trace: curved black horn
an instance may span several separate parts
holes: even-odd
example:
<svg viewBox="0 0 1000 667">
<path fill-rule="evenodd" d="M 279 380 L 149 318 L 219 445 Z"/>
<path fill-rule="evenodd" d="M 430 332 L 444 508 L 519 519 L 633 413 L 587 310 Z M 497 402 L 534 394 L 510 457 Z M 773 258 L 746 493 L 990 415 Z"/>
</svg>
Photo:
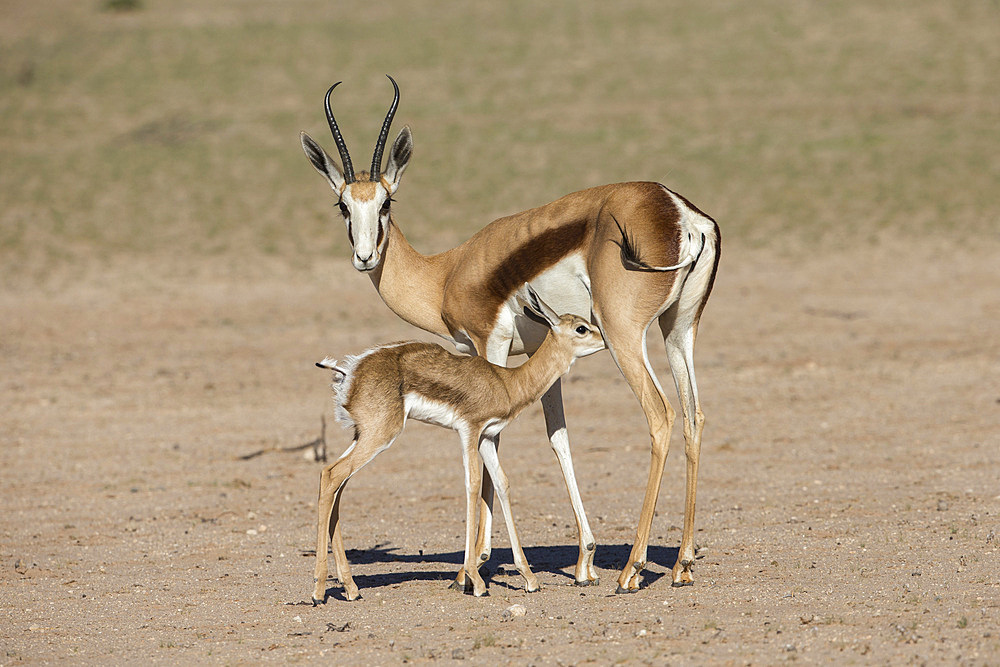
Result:
<svg viewBox="0 0 1000 667">
<path fill-rule="evenodd" d="M 389 130 L 399 102 L 399 88 L 392 76 L 386 75 L 391 82 L 394 88 L 394 99 L 386 116 L 373 155 L 370 178 L 374 180 L 378 179 L 381 174 L 381 163 L 383 150 L 388 136 Z"/>
<path fill-rule="evenodd" d="M 353 168 L 350 156 L 344 140 L 333 115 L 330 104 L 330 97 L 332 92 L 341 82 L 337 82 L 330 87 L 325 96 L 325 110 L 328 122 L 343 163 L 345 181 L 349 184 L 355 181 Z"/>
</svg>

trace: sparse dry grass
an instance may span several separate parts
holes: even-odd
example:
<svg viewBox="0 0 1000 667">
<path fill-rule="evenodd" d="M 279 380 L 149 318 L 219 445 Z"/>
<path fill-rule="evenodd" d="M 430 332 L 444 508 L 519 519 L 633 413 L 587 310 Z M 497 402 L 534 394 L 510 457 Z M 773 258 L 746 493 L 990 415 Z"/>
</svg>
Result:
<svg viewBox="0 0 1000 667">
<path fill-rule="evenodd" d="M 53 267 L 139 254 L 233 264 L 264 253 L 298 263 L 345 247 L 344 233 L 332 223 L 330 199 L 298 150 L 297 133 L 303 128 L 330 144 L 321 109 L 322 94 L 331 81 L 346 80 L 336 97 L 337 114 L 357 161 L 366 162 L 391 90 L 382 74 L 392 72 L 404 89 L 396 128 L 407 122 L 414 130 L 417 154 L 399 195 L 398 218 L 415 243 L 429 252 L 461 239 L 492 219 L 590 185 L 626 179 L 659 179 L 687 196 L 723 223 L 728 242 L 773 243 L 774 234 L 791 233 L 797 242 L 869 240 L 883 233 L 996 233 L 1000 209 L 995 190 L 1000 171 L 1000 44 L 995 27 L 996 3 L 783 3 L 668 5 L 652 2 L 514 3 L 456 8 L 439 0 L 354 6 L 346 13 L 325 2 L 143 2 L 126 13 L 97 2 L 5 2 L 0 17 L 0 256 L 8 274 L 43 275 Z"/>
</svg>

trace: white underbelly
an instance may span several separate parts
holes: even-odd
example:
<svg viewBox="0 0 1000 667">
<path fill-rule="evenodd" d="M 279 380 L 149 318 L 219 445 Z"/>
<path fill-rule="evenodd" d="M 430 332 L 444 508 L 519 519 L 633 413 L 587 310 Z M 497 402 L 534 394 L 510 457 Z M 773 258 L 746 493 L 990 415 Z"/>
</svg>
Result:
<svg viewBox="0 0 1000 667">
<path fill-rule="evenodd" d="M 530 281 L 531 286 L 544 302 L 560 315 L 573 314 L 592 321 L 592 300 L 590 288 L 590 281 L 583 256 L 578 253 L 571 254 Z M 504 306 L 509 312 L 509 317 L 498 317 L 498 322 L 513 322 L 512 341 L 510 354 L 523 354 L 528 350 L 535 350 L 547 334 L 548 328 L 525 317 L 512 296 Z"/>
<path fill-rule="evenodd" d="M 466 423 L 452 406 L 446 403 L 431 399 L 416 393 L 407 393 L 404 397 L 404 411 L 408 417 L 423 422 L 440 426 L 451 429 L 458 430 L 466 427 Z"/>
</svg>

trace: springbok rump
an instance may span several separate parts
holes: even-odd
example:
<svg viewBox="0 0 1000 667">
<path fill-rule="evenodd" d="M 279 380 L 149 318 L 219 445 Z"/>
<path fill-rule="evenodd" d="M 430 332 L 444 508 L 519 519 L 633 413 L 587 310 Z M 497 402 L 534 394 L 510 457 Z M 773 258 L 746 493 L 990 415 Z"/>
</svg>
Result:
<svg viewBox="0 0 1000 667">
<path fill-rule="evenodd" d="M 316 365 L 333 370 L 337 420 L 354 429 L 353 442 L 340 458 L 321 472 L 318 504 L 316 564 L 314 576 L 313 605 L 325 602 L 328 570 L 327 545 L 332 541 L 338 577 L 349 601 L 360 595 L 351 575 L 340 531 L 340 498 L 349 479 L 394 442 L 409 418 L 453 429 L 460 434 L 465 472 L 467 511 L 463 586 L 479 597 L 487 591 L 475 561 L 477 502 L 480 491 L 480 457 L 499 495 L 516 567 L 525 579 L 527 592 L 537 591 L 538 582 L 523 553 L 514 524 L 509 498 L 509 482 L 499 462 L 494 440 L 503 428 L 569 370 L 575 359 L 604 349 L 604 342 L 596 326 L 574 315 L 557 316 L 528 286 L 517 298 L 527 313 L 551 329 L 528 362 L 513 369 L 493 365 L 481 357 L 457 356 L 434 344 L 411 342 L 378 346 L 340 363 L 329 357 Z"/>
<path fill-rule="evenodd" d="M 714 283 L 720 255 L 720 233 L 716 223 L 687 200 L 656 182 L 630 182 L 594 187 L 565 196 L 549 204 L 495 220 L 456 248 L 428 257 L 416 251 L 402 235 L 390 207 L 413 152 L 411 129 L 404 127 L 392 145 L 384 172 L 382 154 L 399 99 L 399 88 L 390 76 L 395 93 L 375 147 L 370 171 L 356 173 L 330 106 L 331 87 L 324 98 L 326 114 L 344 169 L 304 132 L 300 141 L 307 157 L 333 190 L 353 248 L 352 261 L 357 270 L 367 273 L 384 302 L 403 320 L 452 342 L 460 352 L 482 355 L 491 362 L 506 367 L 509 355 L 536 353 L 546 331 L 515 307 L 513 295 L 526 282 L 557 312 L 575 314 L 595 324 L 645 413 L 651 439 L 651 462 L 634 544 L 618 580 L 618 592 L 636 592 L 646 560 L 649 536 L 675 414 L 649 362 L 646 343 L 647 331 L 655 321 L 662 336 L 681 407 L 687 467 L 683 534 L 672 577 L 675 587 L 693 583 L 695 495 L 704 418 L 699 401 L 694 365 L 694 347 L 699 321 Z M 599 581 L 593 563 L 595 541 L 583 507 L 573 469 L 562 401 L 561 382 L 557 380 L 541 398 L 547 430 L 569 493 L 578 528 L 579 556 L 575 570 L 576 583 L 586 585 Z M 476 546 L 481 564 L 490 557 L 493 490 L 488 476 L 483 476 L 481 515 Z M 466 574 L 460 570 L 456 583 L 464 582 Z"/>
</svg>

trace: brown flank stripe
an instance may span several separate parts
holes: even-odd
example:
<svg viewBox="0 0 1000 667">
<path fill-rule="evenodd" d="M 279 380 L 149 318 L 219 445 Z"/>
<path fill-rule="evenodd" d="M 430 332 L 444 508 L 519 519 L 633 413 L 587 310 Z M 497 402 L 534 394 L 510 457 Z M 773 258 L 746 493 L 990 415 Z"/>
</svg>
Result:
<svg viewBox="0 0 1000 667">
<path fill-rule="evenodd" d="M 573 252 L 583 246 L 588 228 L 588 220 L 581 219 L 543 232 L 526 243 L 516 248 L 499 263 L 490 276 L 485 286 L 486 290 L 495 300 L 502 302 L 523 285 Z"/>
</svg>

